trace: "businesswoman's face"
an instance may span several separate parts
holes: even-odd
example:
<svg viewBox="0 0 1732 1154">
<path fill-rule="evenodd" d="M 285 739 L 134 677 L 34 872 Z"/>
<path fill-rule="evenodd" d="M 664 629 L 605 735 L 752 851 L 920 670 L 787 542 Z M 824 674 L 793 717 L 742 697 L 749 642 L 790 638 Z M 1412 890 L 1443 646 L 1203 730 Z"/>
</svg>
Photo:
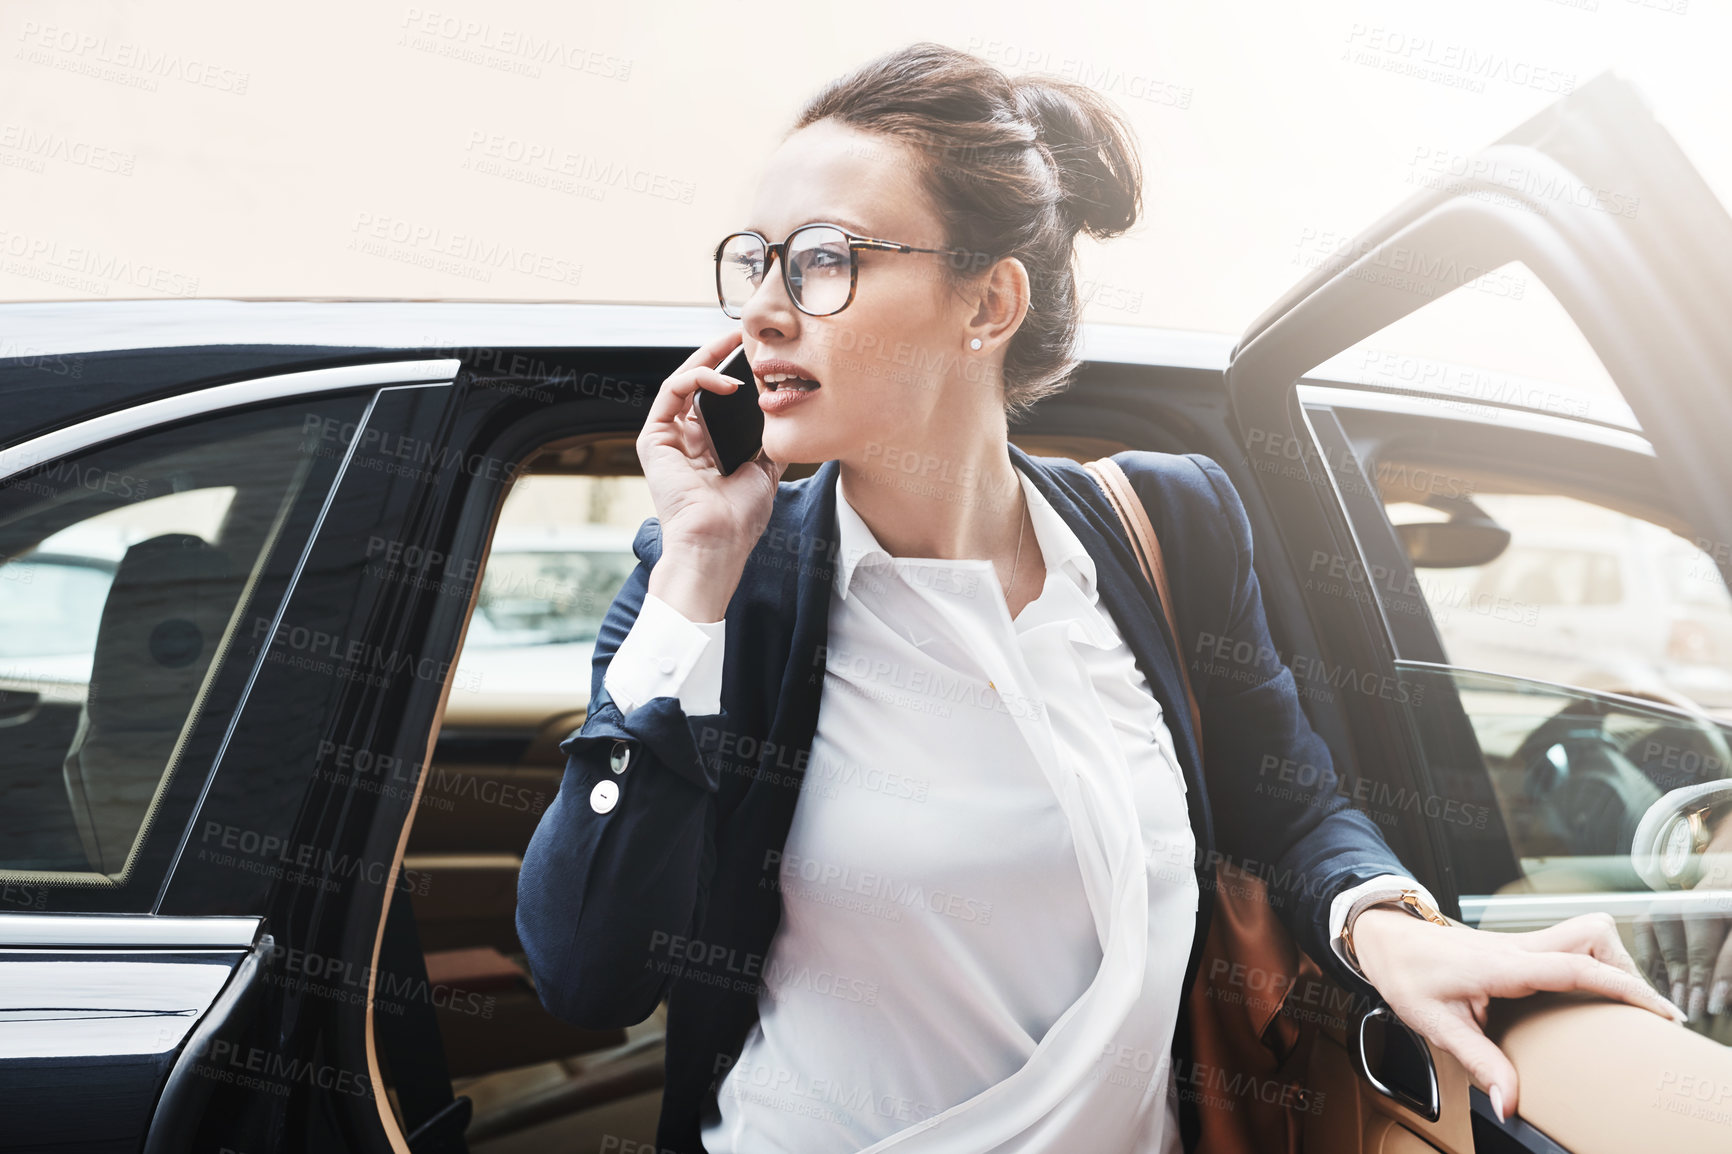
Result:
<svg viewBox="0 0 1732 1154">
<path fill-rule="evenodd" d="M 746 355 L 754 367 L 760 406 L 765 410 L 764 450 L 779 463 L 817 463 L 835 458 L 868 467 L 889 451 L 931 446 L 930 430 L 1002 415 L 1001 341 L 988 334 L 981 351 L 969 347 L 988 274 L 971 271 L 962 279 L 950 274 L 944 254 L 859 249 L 852 301 L 833 315 L 814 316 L 795 306 L 782 275 L 783 256 L 778 254 L 740 309 Z M 742 226 L 775 243 L 809 222 L 833 223 L 855 234 L 927 249 L 949 248 L 941 221 L 915 175 L 913 150 L 896 139 L 824 120 L 791 134 L 772 157 L 759 185 L 749 219 Z M 847 281 L 846 257 L 820 254 L 795 260 L 802 302 L 810 312 L 831 307 Z M 776 360 L 790 363 L 819 386 L 797 394 L 784 385 L 771 394 L 763 378 Z M 818 282 L 827 276 L 837 285 L 824 291 Z"/>
</svg>

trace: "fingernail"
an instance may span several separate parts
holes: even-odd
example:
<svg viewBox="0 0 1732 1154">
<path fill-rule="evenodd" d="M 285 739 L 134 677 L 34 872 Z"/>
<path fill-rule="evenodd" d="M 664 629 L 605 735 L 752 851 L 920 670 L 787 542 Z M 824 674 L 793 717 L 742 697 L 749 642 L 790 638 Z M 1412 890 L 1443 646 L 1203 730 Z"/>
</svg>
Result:
<svg viewBox="0 0 1732 1154">
<path fill-rule="evenodd" d="M 1717 1016 L 1723 1013 L 1726 1008 L 1729 982 L 1723 980 L 1715 983 L 1709 995 L 1707 1007 L 1709 1014 Z"/>
<path fill-rule="evenodd" d="M 741 385 L 744 383 L 742 380 L 726 374 L 719 374 L 724 380 L 728 380 L 737 385 Z"/>
<path fill-rule="evenodd" d="M 1494 1084 L 1489 1091 L 1489 1096 L 1492 1108 L 1500 1123 L 1507 1121 L 1501 1088 Z"/>
<path fill-rule="evenodd" d="M 1700 1019 L 1706 1009 L 1707 995 L 1701 986 L 1693 986 L 1690 991 L 1687 1013 L 1690 1019 Z"/>
</svg>

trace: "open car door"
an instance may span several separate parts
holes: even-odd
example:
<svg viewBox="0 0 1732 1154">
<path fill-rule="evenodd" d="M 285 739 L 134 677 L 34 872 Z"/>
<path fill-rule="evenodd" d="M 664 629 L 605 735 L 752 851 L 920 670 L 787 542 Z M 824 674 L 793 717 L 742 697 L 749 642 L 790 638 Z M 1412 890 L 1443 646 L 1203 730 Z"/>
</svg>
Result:
<svg viewBox="0 0 1732 1154">
<path fill-rule="evenodd" d="M 1725 720 L 1680 697 L 1639 700 L 1614 685 L 1599 694 L 1452 661 L 1433 601 L 1419 595 L 1405 553 L 1394 568 L 1376 559 L 1397 537 L 1383 513 L 1391 478 L 1372 478 L 1329 404 L 1307 402 L 1306 374 L 1420 310 L 1511 275 L 1553 297 L 1640 424 L 1627 432 L 1586 420 L 1653 470 L 1652 519 L 1697 548 L 1709 578 L 1732 587 L 1732 458 L 1724 449 L 1732 418 L 1732 219 L 1630 85 L 1607 74 L 1580 88 L 1479 153 L 1449 166 L 1454 177 L 1414 196 L 1345 245 L 1248 328 L 1226 374 L 1238 436 L 1291 555 L 1320 548 L 1328 571 L 1304 596 L 1319 629 L 1364 638 L 1354 663 L 1425 690 L 1361 705 L 1352 725 L 1361 763 L 1377 764 L 1426 803 L 1406 811 L 1401 841 L 1410 867 L 1462 921 L 1490 929 L 1531 929 L 1590 910 L 1611 912 L 1634 954 L 1657 922 L 1677 941 L 1726 937 L 1729 891 L 1682 886 L 1658 891 L 1631 866 L 1631 828 L 1643 805 L 1615 813 L 1595 850 L 1570 850 L 1569 840 L 1605 803 L 1555 831 L 1551 850 L 1533 848 L 1548 799 L 1534 793 L 1535 768 L 1558 780 L 1622 788 L 1643 804 L 1686 785 L 1727 778 Z M 1732 1148 L 1732 1035 L 1725 1012 L 1697 1015 L 1686 1030 L 1636 1008 L 1578 999 L 1539 997 L 1495 1005 L 1488 1031 L 1515 1063 L 1521 1080 L 1520 1115 L 1500 1125 L 1482 1091 L 1446 1053 L 1429 1053 L 1375 1011 L 1323 1029 L 1311 1062 L 1311 1083 L 1330 1103 L 1305 1121 L 1306 1149 L 1326 1151 L 1721 1151 Z M 1642 732 L 1701 738 L 1693 775 L 1659 776 L 1610 736 L 1608 717 L 1636 717 Z M 1546 718 L 1505 751 L 1495 733 L 1544 697 Z M 1535 425 L 1529 405 L 1484 393 L 1471 401 L 1508 416 L 1507 429 Z M 1433 404 L 1436 391 L 1389 381 L 1379 392 L 1394 403 Z M 1464 836 L 1456 819 L 1478 805 L 1492 818 Z M 1557 588 L 1564 571 L 1539 566 L 1531 589 Z M 1540 863 L 1573 853 L 1573 868 L 1540 876 Z"/>
</svg>

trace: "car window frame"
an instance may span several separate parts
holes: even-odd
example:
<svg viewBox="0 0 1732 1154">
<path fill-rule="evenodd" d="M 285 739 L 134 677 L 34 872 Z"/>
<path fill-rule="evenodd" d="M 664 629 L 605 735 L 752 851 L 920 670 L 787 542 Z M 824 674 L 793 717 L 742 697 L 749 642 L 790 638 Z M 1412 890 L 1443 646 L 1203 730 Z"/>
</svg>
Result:
<svg viewBox="0 0 1732 1154">
<path fill-rule="evenodd" d="M 88 417 L 0 450 L 0 483 L 41 466 L 78 458 L 106 447 L 197 426 L 214 419 L 306 400 L 350 397 L 362 423 L 382 382 L 454 376 L 460 364 L 455 358 L 420 358 L 311 370 L 281 372 L 191 391 Z M 150 917 L 160 913 L 163 896 L 173 882 L 186 842 L 221 760 L 225 737 L 207 766 L 192 768 L 193 777 L 158 787 L 196 792 L 183 814 L 177 804 L 173 829 L 147 831 L 153 859 L 173 840 L 158 875 L 129 877 L 118 883 L 92 871 L 87 877 L 77 871 L 6 871 L 8 887 L 41 889 L 55 885 L 56 909 L 30 909 L 7 917 L 33 919 L 34 929 L 15 923 L 15 930 L 47 946 L 49 938 L 72 924 L 65 919 Z M 227 716 L 216 721 L 231 730 L 244 707 L 257 662 L 240 653 L 219 653 L 193 708 L 196 713 L 218 680 L 241 676 L 244 662 L 246 681 Z M 336 462 L 324 490 L 300 493 L 295 501 L 304 511 L 314 500 L 320 504 L 301 546 L 301 558 L 315 539 L 347 460 Z M 293 590 L 298 575 L 298 564 L 281 592 L 284 601 Z M 243 603 L 255 594 L 250 584 L 240 593 Z M 171 770 L 179 774 L 178 766 L 164 765 L 164 784 Z M 134 857 L 145 851 L 135 846 Z"/>
</svg>

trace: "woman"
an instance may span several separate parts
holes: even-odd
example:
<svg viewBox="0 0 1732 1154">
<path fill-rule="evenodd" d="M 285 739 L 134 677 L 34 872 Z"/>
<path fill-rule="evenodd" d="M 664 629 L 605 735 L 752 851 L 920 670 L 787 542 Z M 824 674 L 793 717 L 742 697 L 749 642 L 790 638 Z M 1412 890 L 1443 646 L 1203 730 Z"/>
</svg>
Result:
<svg viewBox="0 0 1732 1154">
<path fill-rule="evenodd" d="M 1330 762 L 1267 635 L 1244 510 L 1220 466 L 1199 455 L 1122 454 L 1171 559 L 1175 602 L 1204 720 L 1192 733 L 1178 670 L 1109 505 L 1075 463 L 1030 458 L 1007 441 L 1009 417 L 1062 388 L 1076 361 L 1075 236 L 1122 234 L 1140 212 L 1139 168 L 1126 126 L 1087 88 L 1037 77 L 1012 80 L 967 53 L 922 43 L 874 61 L 826 88 L 801 113 L 761 181 L 747 229 L 718 248 L 718 293 L 743 330 L 704 345 L 663 384 L 636 444 L 657 510 L 633 544 L 641 563 L 615 601 L 595 649 L 592 707 L 520 872 L 518 927 L 545 1003 L 563 1018 L 594 1026 L 635 1023 L 668 996 L 667 1083 L 657 1147 L 692 1152 L 1179 1150 L 1169 1056 L 1219 853 L 1298 881 L 1275 898 L 1297 941 L 1343 983 L 1370 983 L 1408 1024 L 1460 1059 L 1501 1111 L 1517 1104 L 1514 1068 L 1481 1031 L 1488 998 L 1582 988 L 1677 1016 L 1639 977 L 1607 918 L 1586 917 L 1520 936 L 1432 924 L 1384 901 L 1417 890 L 1370 821 L 1333 793 Z M 762 455 L 727 477 L 718 473 L 693 397 L 754 387 L 765 416 Z M 1313 799 L 1277 801 L 1254 785 L 1269 753 L 1321 767 L 1326 778 Z M 716 368 L 743 338 L 754 380 L 726 378 Z M 780 484 L 791 461 L 824 462 L 811 478 Z"/>
</svg>

